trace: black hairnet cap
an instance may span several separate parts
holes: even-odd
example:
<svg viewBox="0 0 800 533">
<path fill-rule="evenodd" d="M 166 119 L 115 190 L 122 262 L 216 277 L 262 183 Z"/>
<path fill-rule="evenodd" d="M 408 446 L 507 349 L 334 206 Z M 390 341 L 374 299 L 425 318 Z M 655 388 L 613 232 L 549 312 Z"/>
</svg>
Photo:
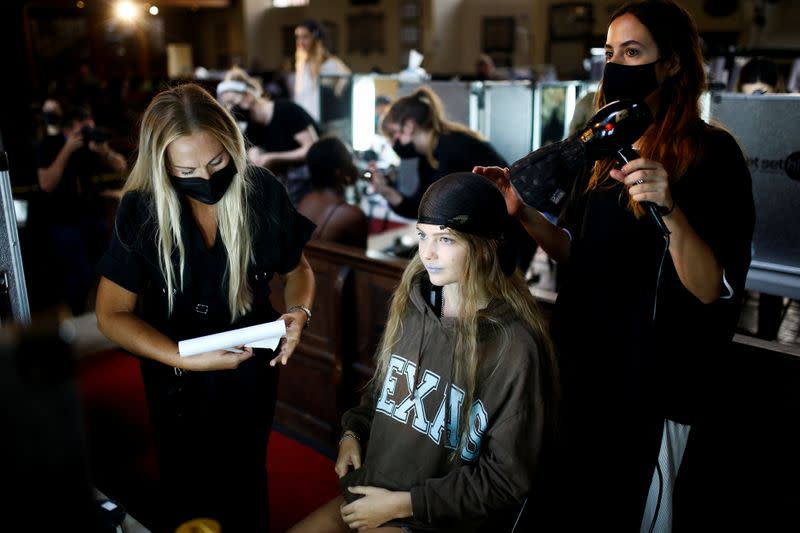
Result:
<svg viewBox="0 0 800 533">
<path fill-rule="evenodd" d="M 510 220 L 503 195 L 494 183 L 480 175 L 469 172 L 459 172 L 450 174 L 434 182 L 423 195 L 418 212 L 418 222 L 447 227 L 465 233 L 487 238 L 500 240 L 504 238 Z"/>
</svg>

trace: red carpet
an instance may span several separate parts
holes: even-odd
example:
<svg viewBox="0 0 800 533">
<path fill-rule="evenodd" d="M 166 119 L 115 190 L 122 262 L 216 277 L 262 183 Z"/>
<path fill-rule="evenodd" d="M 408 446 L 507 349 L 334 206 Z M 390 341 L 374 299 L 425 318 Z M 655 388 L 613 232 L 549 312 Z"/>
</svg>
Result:
<svg viewBox="0 0 800 533">
<path fill-rule="evenodd" d="M 322 504 L 327 502 L 339 494 L 337 478 L 333 468 L 334 462 L 310 448 L 288 437 L 277 431 L 273 431 L 270 438 L 267 460 L 270 500 L 270 513 L 271 529 L 273 533 L 283 532 Z"/>
<path fill-rule="evenodd" d="M 99 488 L 118 501 L 146 526 L 153 512 L 151 502 L 158 475 L 143 387 L 137 359 L 117 350 L 108 350 L 84 357 L 77 366 L 94 479 Z M 319 506 L 339 494 L 332 460 L 313 449 L 277 431 L 273 431 L 270 439 L 267 457 L 270 499 L 271 532 L 281 533 Z"/>
</svg>

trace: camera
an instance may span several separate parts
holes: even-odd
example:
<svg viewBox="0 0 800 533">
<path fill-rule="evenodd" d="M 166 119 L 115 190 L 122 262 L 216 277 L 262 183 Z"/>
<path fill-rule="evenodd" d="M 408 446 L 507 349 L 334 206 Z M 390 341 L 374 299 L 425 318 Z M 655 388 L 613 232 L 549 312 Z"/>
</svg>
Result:
<svg viewBox="0 0 800 533">
<path fill-rule="evenodd" d="M 102 128 L 93 128 L 90 126 L 83 126 L 81 130 L 83 137 L 84 143 L 88 143 L 89 141 L 93 141 L 98 144 L 108 142 L 110 138 L 110 133 L 106 130 Z"/>
</svg>

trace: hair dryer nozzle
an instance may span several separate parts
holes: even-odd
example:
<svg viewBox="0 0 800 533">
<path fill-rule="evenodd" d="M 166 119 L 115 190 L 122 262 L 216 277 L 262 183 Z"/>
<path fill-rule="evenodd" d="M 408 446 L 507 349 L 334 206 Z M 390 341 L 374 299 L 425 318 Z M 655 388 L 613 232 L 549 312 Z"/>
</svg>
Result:
<svg viewBox="0 0 800 533">
<path fill-rule="evenodd" d="M 587 149 L 587 154 L 592 160 L 596 160 L 613 155 L 624 146 L 630 146 L 641 137 L 653 121 L 652 115 L 646 104 L 629 100 L 620 100 L 609 103 L 602 108 L 593 116 L 579 135 L 580 141 L 584 143 Z"/>
</svg>

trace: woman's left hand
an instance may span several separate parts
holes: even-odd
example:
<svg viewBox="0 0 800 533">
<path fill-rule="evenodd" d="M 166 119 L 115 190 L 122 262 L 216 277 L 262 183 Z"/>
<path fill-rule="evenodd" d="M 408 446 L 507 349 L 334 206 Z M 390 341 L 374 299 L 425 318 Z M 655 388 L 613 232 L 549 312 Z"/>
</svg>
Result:
<svg viewBox="0 0 800 533">
<path fill-rule="evenodd" d="M 301 334 L 305 326 L 307 318 L 306 314 L 301 309 L 290 313 L 283 314 L 280 319 L 286 321 L 286 334 L 278 355 L 269 362 L 270 366 L 275 366 L 279 361 L 282 365 L 286 365 L 300 340 Z"/>
<path fill-rule="evenodd" d="M 668 175 L 661 163 L 643 158 L 639 158 L 628 163 L 618 170 L 612 169 L 609 176 L 625 184 L 632 199 L 638 202 L 648 201 L 668 209 L 672 208 L 674 201 L 671 195 L 668 179 Z"/>
<path fill-rule="evenodd" d="M 344 521 L 351 529 L 363 530 L 376 528 L 391 520 L 412 516 L 411 497 L 409 492 L 396 492 L 381 488 L 366 486 L 353 486 L 348 489 L 351 493 L 365 495 L 361 498 L 341 507 L 341 514 Z"/>
</svg>

